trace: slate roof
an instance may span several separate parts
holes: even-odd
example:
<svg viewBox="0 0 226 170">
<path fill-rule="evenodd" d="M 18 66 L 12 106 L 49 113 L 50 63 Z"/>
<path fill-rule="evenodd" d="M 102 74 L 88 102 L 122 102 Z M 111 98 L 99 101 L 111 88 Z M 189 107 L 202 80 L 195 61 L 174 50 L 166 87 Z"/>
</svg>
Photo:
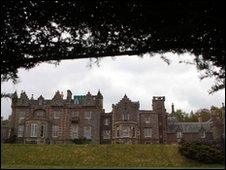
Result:
<svg viewBox="0 0 226 170">
<path fill-rule="evenodd" d="M 210 120 L 206 122 L 181 122 L 169 123 L 167 126 L 167 132 L 172 133 L 176 133 L 177 131 L 181 131 L 183 133 L 198 133 L 202 130 L 206 131 L 206 132 L 210 131 L 211 127 L 211 122 Z"/>
</svg>

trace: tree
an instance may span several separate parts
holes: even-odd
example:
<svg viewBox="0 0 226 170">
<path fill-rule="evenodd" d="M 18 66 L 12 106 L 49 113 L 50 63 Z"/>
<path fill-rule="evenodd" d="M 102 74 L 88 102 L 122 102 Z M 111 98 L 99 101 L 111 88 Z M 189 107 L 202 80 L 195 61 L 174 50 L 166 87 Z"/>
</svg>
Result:
<svg viewBox="0 0 226 170">
<path fill-rule="evenodd" d="M 216 82 L 210 92 L 214 92 L 224 88 L 225 84 L 225 59 L 224 36 L 225 32 L 224 21 L 224 6 L 223 1 L 205 0 L 188 0 L 190 1 L 166 0 L 104 0 L 48 1 L 25 1 L 21 0 L 15 1 L 11 1 L 3 0 L 1 11 L 1 56 L 2 54 L 1 80 L 4 81 L 11 79 L 16 80 L 18 68 L 24 68 L 29 69 L 43 62 L 57 63 L 61 60 L 67 59 L 90 58 L 92 57 L 98 59 L 101 57 L 121 55 L 142 55 L 146 53 L 161 53 L 168 52 L 179 53 L 190 52 L 196 56 L 194 63 L 196 64 L 198 70 L 204 71 L 202 78 L 211 77 L 216 77 Z"/>
<path fill-rule="evenodd" d="M 198 118 L 197 114 L 194 114 L 192 110 L 191 112 L 188 119 L 185 121 L 192 122 L 198 122 Z"/>
<path fill-rule="evenodd" d="M 187 121 L 189 116 L 188 113 L 185 112 L 180 109 L 178 109 L 174 112 L 174 116 L 176 116 L 177 120 L 181 122 Z"/>
<path fill-rule="evenodd" d="M 210 110 L 206 109 L 201 109 L 197 111 L 195 115 L 197 118 L 197 120 L 199 116 L 201 118 L 201 122 L 202 120 L 204 122 L 209 120 L 210 118 L 210 113 L 211 115 Z"/>
<path fill-rule="evenodd" d="M 221 108 L 214 106 L 212 106 L 211 109 L 213 111 L 222 119 L 224 119 L 225 115 L 225 109 L 223 105 Z"/>
</svg>

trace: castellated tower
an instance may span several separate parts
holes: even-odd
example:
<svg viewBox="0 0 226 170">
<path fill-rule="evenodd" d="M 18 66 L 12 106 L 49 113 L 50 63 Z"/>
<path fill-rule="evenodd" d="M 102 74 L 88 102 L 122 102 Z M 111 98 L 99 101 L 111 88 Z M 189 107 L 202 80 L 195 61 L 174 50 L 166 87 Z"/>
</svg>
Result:
<svg viewBox="0 0 226 170">
<path fill-rule="evenodd" d="M 165 98 L 164 96 L 160 96 L 156 97 L 157 96 L 153 97 L 152 104 L 153 110 L 157 115 L 158 113 L 158 118 L 159 134 L 159 143 L 165 143 L 167 142 L 166 138 L 167 140 L 166 131 L 166 122 L 167 124 L 166 120 L 167 118 L 165 106 L 164 107 Z"/>
</svg>

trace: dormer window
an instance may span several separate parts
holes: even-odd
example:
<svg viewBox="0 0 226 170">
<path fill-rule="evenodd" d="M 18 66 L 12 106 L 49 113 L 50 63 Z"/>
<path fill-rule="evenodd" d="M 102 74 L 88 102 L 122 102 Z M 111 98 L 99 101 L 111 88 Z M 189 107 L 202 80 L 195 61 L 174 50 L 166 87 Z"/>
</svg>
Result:
<svg viewBox="0 0 226 170">
<path fill-rule="evenodd" d="M 124 112 L 122 116 L 123 116 L 123 120 L 125 121 L 129 120 L 129 114 L 125 112 Z"/>
<path fill-rule="evenodd" d="M 43 105 L 41 104 L 43 103 L 41 99 L 38 101 L 39 105 Z"/>
</svg>

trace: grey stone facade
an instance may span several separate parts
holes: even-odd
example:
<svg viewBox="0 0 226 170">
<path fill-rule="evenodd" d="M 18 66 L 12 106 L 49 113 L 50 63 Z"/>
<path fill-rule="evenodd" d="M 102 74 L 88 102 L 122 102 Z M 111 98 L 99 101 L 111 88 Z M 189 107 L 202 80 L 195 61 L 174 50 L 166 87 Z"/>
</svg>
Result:
<svg viewBox="0 0 226 170">
<path fill-rule="evenodd" d="M 167 114 L 165 107 L 165 96 L 152 97 L 152 110 L 139 110 L 140 105 L 139 102 L 132 102 L 126 95 L 117 103 L 112 105 L 112 111 L 109 113 L 105 113 L 103 106 L 103 95 L 99 92 L 95 95 L 91 95 L 89 91 L 86 95 L 74 95 L 74 97 L 69 89 L 66 98 L 58 90 L 55 94 L 52 99 L 45 99 L 41 96 L 35 100 L 33 96 L 29 99 L 26 93 L 22 92 L 18 98 L 16 91 L 12 98 L 12 104 L 11 127 L 16 134 L 17 138 L 17 142 L 24 143 L 71 143 L 73 139 L 85 138 L 89 140 L 94 144 L 103 144 L 110 143 L 114 144 L 121 143 L 133 144 L 176 143 L 182 139 L 187 140 L 208 140 L 208 141 L 221 139 L 224 133 L 223 127 L 224 127 L 223 121 L 218 118 L 216 114 L 211 112 L 211 117 L 209 121 L 205 122 L 178 122 L 173 114 Z"/>
</svg>

